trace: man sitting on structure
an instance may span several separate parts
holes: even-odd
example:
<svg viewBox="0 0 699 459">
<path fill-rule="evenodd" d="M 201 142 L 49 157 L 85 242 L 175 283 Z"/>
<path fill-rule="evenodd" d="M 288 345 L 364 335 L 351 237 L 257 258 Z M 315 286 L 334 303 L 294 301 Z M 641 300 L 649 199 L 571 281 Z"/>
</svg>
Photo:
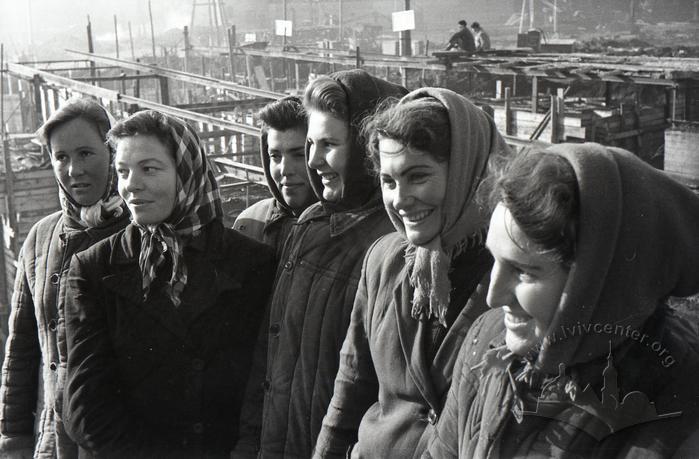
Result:
<svg viewBox="0 0 699 459">
<path fill-rule="evenodd" d="M 459 29 L 449 40 L 446 50 L 456 49 L 472 53 L 476 51 L 474 37 L 467 26 L 467 22 L 463 20 L 458 21 Z"/>
<path fill-rule="evenodd" d="M 473 33 L 475 42 L 475 46 L 476 52 L 484 51 L 488 51 L 491 47 L 490 40 L 489 36 L 485 30 L 481 28 L 480 24 L 477 22 L 473 22 L 471 26 Z"/>
</svg>

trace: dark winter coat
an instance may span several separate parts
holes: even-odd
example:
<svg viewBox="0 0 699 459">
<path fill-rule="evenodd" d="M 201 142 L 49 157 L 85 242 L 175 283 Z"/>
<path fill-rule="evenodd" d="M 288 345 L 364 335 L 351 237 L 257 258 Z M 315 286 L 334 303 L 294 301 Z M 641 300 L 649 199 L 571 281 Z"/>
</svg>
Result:
<svg viewBox="0 0 699 459">
<path fill-rule="evenodd" d="M 33 226 L 24 243 L 18 259 L 5 356 L 2 372 L 2 384 L 0 404 L 0 457 L 24 454 L 42 458 L 55 458 L 59 448 L 63 457 L 69 457 L 76 452 L 75 444 L 64 434 L 59 416 L 60 410 L 59 382 L 60 362 L 65 360 L 64 343 L 57 342 L 63 334 L 57 332 L 64 325 L 61 319 L 66 299 L 67 275 L 71 258 L 74 254 L 119 231 L 129 222 L 126 212 L 103 227 L 86 229 L 68 222 L 61 210 L 42 219 Z"/>
<path fill-rule="evenodd" d="M 141 240 L 140 231 L 133 225 L 75 257 L 69 276 L 70 299 L 66 306 L 66 327 L 68 347 L 68 374 L 64 408 L 67 430 L 85 451 L 99 457 L 227 457 L 236 439 L 241 400 L 249 376 L 251 356 L 273 278 L 273 256 L 268 248 L 215 221 L 205 226 L 202 233 L 185 246 L 183 255 L 188 271 L 188 281 L 181 296 L 182 304 L 176 308 L 162 289 L 162 281 L 156 278 L 147 300 L 143 301 L 142 278 L 138 262 Z"/>
<path fill-rule="evenodd" d="M 296 217 L 285 206 L 281 206 L 275 198 L 268 198 L 255 203 L 241 212 L 235 221 L 233 228 L 249 237 L 273 248 L 278 258 L 281 254 L 284 243 L 289 234 Z"/>
<path fill-rule="evenodd" d="M 408 458 L 425 449 L 427 439 L 426 428 L 438 420 L 451 379 L 451 370 L 462 341 L 471 324 L 486 308 L 487 275 L 492 265 L 492 258 L 482 243 L 470 248 L 454 260 L 450 277 L 453 287 L 448 316 L 448 331 L 438 325 L 444 335 L 435 350 L 430 339 L 435 320 L 416 320 L 411 315 L 413 289 L 406 274 L 405 253 L 407 242 L 397 232 L 379 239 L 369 251 L 364 261 L 363 276 L 356 297 L 348 334 L 342 349 L 340 370 L 337 376 L 333 397 L 315 449 L 315 457 L 343 457 L 349 447 L 359 439 L 352 452 L 356 457 Z"/>
</svg>

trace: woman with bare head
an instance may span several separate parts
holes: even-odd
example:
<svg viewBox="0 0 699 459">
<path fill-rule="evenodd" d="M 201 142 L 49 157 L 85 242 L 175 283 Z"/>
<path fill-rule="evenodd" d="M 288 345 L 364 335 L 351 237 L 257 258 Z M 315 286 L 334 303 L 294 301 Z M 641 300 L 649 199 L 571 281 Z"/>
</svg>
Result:
<svg viewBox="0 0 699 459">
<path fill-rule="evenodd" d="M 98 103 L 89 99 L 71 99 L 52 114 L 37 132 L 39 139 L 48 151 L 57 182 L 61 210 L 43 218 L 32 227 L 24 243 L 18 259 L 3 371 L 0 406 L 0 457 L 55 456 L 59 453 L 67 458 L 78 451 L 63 430 L 60 414 L 65 358 L 63 311 L 66 299 L 67 274 L 72 255 L 117 232 L 128 224 L 128 215 L 116 190 L 116 179 L 112 165 L 113 151 L 106 143 L 106 135 L 112 124 L 112 116 Z"/>
</svg>

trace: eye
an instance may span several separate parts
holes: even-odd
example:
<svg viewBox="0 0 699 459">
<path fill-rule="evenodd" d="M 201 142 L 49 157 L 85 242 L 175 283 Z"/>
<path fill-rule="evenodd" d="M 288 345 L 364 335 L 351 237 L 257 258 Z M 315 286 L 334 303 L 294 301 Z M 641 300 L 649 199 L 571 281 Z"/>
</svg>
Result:
<svg viewBox="0 0 699 459">
<path fill-rule="evenodd" d="M 95 153 L 89 150 L 81 150 L 79 153 L 82 158 L 85 158 L 90 156 L 94 154 Z"/>
<path fill-rule="evenodd" d="M 58 154 L 54 156 L 54 161 L 60 162 L 64 162 L 68 160 L 68 155 L 64 154 Z"/>
<path fill-rule="evenodd" d="M 520 281 L 524 283 L 531 283 L 536 281 L 537 277 L 532 273 L 518 268 L 514 268 L 515 271 Z"/>
<path fill-rule="evenodd" d="M 118 175 L 118 177 L 123 179 L 127 177 L 129 173 L 128 169 L 118 168 L 116 171 Z"/>
<path fill-rule="evenodd" d="M 396 185 L 395 184 L 395 180 L 388 176 L 382 176 L 381 179 L 382 186 L 387 189 L 394 189 Z"/>
<path fill-rule="evenodd" d="M 158 169 L 157 167 L 153 166 L 143 166 L 143 171 L 147 173 L 152 173 L 157 171 Z"/>
<path fill-rule="evenodd" d="M 411 174 L 410 175 L 410 181 L 414 183 L 420 183 L 424 182 L 427 178 L 429 178 L 430 174 L 423 172 L 415 172 Z"/>
</svg>

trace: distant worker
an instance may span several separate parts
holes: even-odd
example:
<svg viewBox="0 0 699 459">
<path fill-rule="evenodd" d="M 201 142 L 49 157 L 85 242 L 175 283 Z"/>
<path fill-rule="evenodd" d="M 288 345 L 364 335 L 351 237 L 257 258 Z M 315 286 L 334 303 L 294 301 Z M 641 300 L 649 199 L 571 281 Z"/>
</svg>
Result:
<svg viewBox="0 0 699 459">
<path fill-rule="evenodd" d="M 467 26 L 467 22 L 463 20 L 458 21 L 459 29 L 449 40 L 446 50 L 457 49 L 472 53 L 476 50 L 474 38 L 471 32 Z"/>
<path fill-rule="evenodd" d="M 477 22 L 473 22 L 471 26 L 473 32 L 475 43 L 475 48 L 477 52 L 482 51 L 487 51 L 491 49 L 490 39 L 489 36 L 485 30 L 481 28 L 480 24 Z"/>
</svg>

